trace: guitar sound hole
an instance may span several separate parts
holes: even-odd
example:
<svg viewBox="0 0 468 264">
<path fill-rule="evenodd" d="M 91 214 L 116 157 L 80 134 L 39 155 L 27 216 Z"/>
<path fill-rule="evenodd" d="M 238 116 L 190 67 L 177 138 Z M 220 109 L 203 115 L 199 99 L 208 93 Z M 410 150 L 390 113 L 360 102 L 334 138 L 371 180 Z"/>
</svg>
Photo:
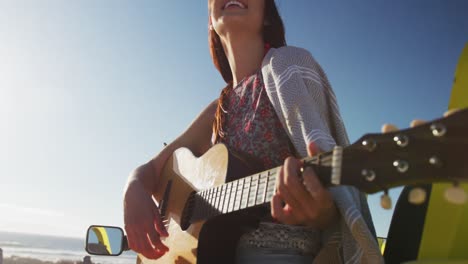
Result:
<svg viewBox="0 0 468 264">
<path fill-rule="evenodd" d="M 192 192 L 189 196 L 185 204 L 181 218 L 181 221 L 180 226 L 183 231 L 187 230 L 189 227 L 191 223 L 190 224 L 190 219 L 192 215 L 194 206 L 195 204 L 195 196 L 196 192 Z"/>
</svg>

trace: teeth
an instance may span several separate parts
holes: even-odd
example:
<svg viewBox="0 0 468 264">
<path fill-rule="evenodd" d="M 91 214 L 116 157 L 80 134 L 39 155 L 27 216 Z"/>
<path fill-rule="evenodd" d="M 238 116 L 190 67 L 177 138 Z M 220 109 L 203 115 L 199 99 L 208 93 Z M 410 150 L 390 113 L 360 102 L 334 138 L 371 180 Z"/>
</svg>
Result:
<svg viewBox="0 0 468 264">
<path fill-rule="evenodd" d="M 234 5 L 244 9 L 245 7 L 245 5 L 240 2 L 236 1 L 230 1 L 224 6 L 224 10 L 225 9 L 231 6 L 235 6 Z"/>
</svg>

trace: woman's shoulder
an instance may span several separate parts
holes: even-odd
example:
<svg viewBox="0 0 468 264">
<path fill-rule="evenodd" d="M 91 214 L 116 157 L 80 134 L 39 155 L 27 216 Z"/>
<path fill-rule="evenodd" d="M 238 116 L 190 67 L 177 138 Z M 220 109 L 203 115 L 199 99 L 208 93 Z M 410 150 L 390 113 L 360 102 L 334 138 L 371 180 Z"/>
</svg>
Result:
<svg viewBox="0 0 468 264">
<path fill-rule="evenodd" d="M 304 71 L 308 72 L 312 74 L 317 74 L 321 76 L 325 76 L 323 69 L 308 50 L 303 48 L 292 46 L 285 46 L 278 48 L 272 48 L 266 55 L 262 64 L 262 72 L 264 76 L 274 78 L 272 77 L 284 74 L 285 72 L 296 71 Z"/>
<path fill-rule="evenodd" d="M 312 55 L 308 50 L 300 47 L 290 46 L 285 46 L 278 48 L 272 48 L 266 55 L 263 62 L 263 66 L 269 65 L 273 68 L 281 67 L 288 67 L 294 65 L 305 67 L 312 68 L 319 66 L 317 62 Z"/>
</svg>

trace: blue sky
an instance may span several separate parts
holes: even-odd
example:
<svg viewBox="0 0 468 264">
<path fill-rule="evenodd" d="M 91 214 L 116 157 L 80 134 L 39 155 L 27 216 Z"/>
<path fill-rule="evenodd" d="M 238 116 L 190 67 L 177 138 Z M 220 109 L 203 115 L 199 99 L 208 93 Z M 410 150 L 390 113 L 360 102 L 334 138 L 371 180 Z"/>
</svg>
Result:
<svg viewBox="0 0 468 264">
<path fill-rule="evenodd" d="M 185 129 L 202 108 L 217 96 L 224 83 L 212 65 L 207 44 L 207 4 L 203 1 L 99 1 L 20 0 L 0 2 L 0 176 L 0 230 L 83 237 L 90 224 L 122 225 L 122 191 L 129 172 L 161 150 L 164 142 L 169 142 Z M 288 43 L 308 49 L 324 68 L 334 88 L 351 141 L 368 132 L 379 132 L 382 124 L 390 122 L 405 128 L 413 118 L 431 119 L 440 116 L 446 109 L 452 84 L 455 67 L 464 45 L 468 42 L 468 1 L 462 0 L 335 1 L 283 0 L 277 2 L 285 23 Z M 370 196 L 369 202 L 378 234 L 385 237 L 392 212 L 378 207 L 380 194 Z M 390 192 L 396 201 L 398 189 Z"/>
</svg>

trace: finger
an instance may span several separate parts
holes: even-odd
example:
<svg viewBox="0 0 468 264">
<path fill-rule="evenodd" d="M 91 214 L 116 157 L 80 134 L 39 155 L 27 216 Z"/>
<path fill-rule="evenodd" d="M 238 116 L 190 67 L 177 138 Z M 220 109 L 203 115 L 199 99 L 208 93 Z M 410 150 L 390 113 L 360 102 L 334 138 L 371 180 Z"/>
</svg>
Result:
<svg viewBox="0 0 468 264">
<path fill-rule="evenodd" d="M 418 119 L 416 119 L 411 122 L 410 127 L 412 127 L 412 128 L 426 123 L 426 121 Z"/>
<path fill-rule="evenodd" d="M 311 211 L 308 211 L 309 215 L 308 216 L 309 221 L 305 224 L 319 228 L 324 228 L 338 218 L 338 214 L 332 194 L 325 188 L 323 186 L 318 178 L 307 170 L 304 173 L 304 183 L 307 187 L 306 188 L 310 191 L 312 198 Z"/>
<path fill-rule="evenodd" d="M 125 228 L 127 235 L 127 239 L 130 250 L 131 249 L 136 252 L 139 252 L 140 250 L 137 245 L 136 241 L 137 237 L 134 235 L 134 231 L 130 228 L 131 227 L 125 226 Z"/>
<path fill-rule="evenodd" d="M 129 246 L 132 250 L 141 254 L 147 258 L 154 259 L 158 258 L 164 254 L 164 252 L 160 253 L 159 253 L 152 247 L 150 242 L 148 239 L 147 234 L 143 233 L 141 233 L 130 227 L 126 226 L 127 237 L 129 245 Z"/>
<path fill-rule="evenodd" d="M 332 206 L 333 201 L 330 194 L 326 188 L 324 188 L 320 181 L 314 172 L 312 168 L 307 167 L 305 170 L 303 175 L 304 183 L 308 192 L 312 198 L 312 201 L 321 206 L 327 208 Z M 316 210 L 313 212 L 316 213 Z"/>
<path fill-rule="evenodd" d="M 157 234 L 156 230 L 151 228 L 148 232 L 148 237 L 150 241 L 154 248 L 161 252 L 165 253 L 166 252 L 170 249 L 169 248 L 163 244 L 158 233 Z"/>
<path fill-rule="evenodd" d="M 301 212 L 301 205 L 299 201 L 307 198 L 307 193 L 298 175 L 300 168 L 300 162 L 294 158 L 290 157 L 285 160 L 282 172 L 280 170 L 280 180 L 278 188 L 279 193 L 286 203 L 293 207 L 297 209 Z"/>
<path fill-rule="evenodd" d="M 308 150 L 308 155 L 310 156 L 314 156 L 322 152 L 322 151 L 315 142 L 311 141 L 310 143 L 309 141 L 307 152 Z"/>
<path fill-rule="evenodd" d="M 307 192 L 310 198 L 308 199 L 306 209 L 305 211 L 307 215 L 308 223 L 313 223 L 319 216 L 319 207 L 323 206 L 323 193 L 325 190 L 315 174 L 312 168 L 306 167 L 303 174 L 304 185 Z"/>
<path fill-rule="evenodd" d="M 304 163 L 291 157 L 291 159 L 285 161 L 285 183 L 288 191 L 287 193 L 291 195 L 292 199 L 285 199 L 287 204 L 286 208 L 291 207 L 292 211 L 291 212 L 299 223 L 302 223 L 306 220 L 308 213 L 311 209 L 310 207 L 312 198 L 305 188 L 301 176 L 299 176 L 299 171 L 303 164 Z"/>
<path fill-rule="evenodd" d="M 155 259 L 160 258 L 163 254 L 164 256 L 164 252 L 159 251 L 152 247 L 150 242 L 146 236 L 146 241 L 145 241 L 140 245 L 142 245 L 142 249 L 140 253 L 147 258 L 151 259 Z"/>
<path fill-rule="evenodd" d="M 384 124 L 381 129 L 382 133 L 388 133 L 397 131 L 398 129 L 395 125 L 391 124 Z"/>
<path fill-rule="evenodd" d="M 158 233 L 163 237 L 168 237 L 169 235 L 164 224 L 162 220 L 159 212 L 157 208 L 153 207 L 152 209 L 153 211 L 154 225 Z"/>
<path fill-rule="evenodd" d="M 316 196 L 323 188 L 316 175 L 312 168 L 308 167 L 307 166 L 304 170 L 303 177 L 304 185 L 306 188 L 306 190 L 312 198 Z"/>
<path fill-rule="evenodd" d="M 146 234 L 144 233 L 139 232 L 135 231 L 133 234 L 135 239 L 134 240 L 136 246 L 136 250 L 135 251 L 150 259 L 154 259 L 158 257 L 155 250 L 154 249 L 149 242 Z"/>
<path fill-rule="evenodd" d="M 283 201 L 280 195 L 279 194 L 275 194 L 272 198 L 271 203 L 271 211 L 272 217 L 280 222 L 280 223 L 292 225 L 298 223 L 297 219 L 291 214 L 291 210 L 290 209 L 286 209 L 286 206 L 283 206 Z"/>
<path fill-rule="evenodd" d="M 444 113 L 444 117 L 446 117 L 455 113 L 461 110 L 459 109 L 452 109 L 450 110 L 449 110 Z"/>
<path fill-rule="evenodd" d="M 272 198 L 270 203 L 271 205 L 271 214 L 273 218 L 281 222 L 284 217 L 284 216 L 282 213 L 283 204 L 282 206 L 283 201 L 281 199 L 279 194 L 275 194 Z"/>
<path fill-rule="evenodd" d="M 156 259 L 160 257 L 165 253 L 163 252 L 161 252 L 153 247 L 148 237 L 148 234 L 143 233 L 138 236 L 141 238 L 139 245 L 141 247 L 141 251 L 140 253 L 147 258 L 152 259 Z"/>
</svg>

